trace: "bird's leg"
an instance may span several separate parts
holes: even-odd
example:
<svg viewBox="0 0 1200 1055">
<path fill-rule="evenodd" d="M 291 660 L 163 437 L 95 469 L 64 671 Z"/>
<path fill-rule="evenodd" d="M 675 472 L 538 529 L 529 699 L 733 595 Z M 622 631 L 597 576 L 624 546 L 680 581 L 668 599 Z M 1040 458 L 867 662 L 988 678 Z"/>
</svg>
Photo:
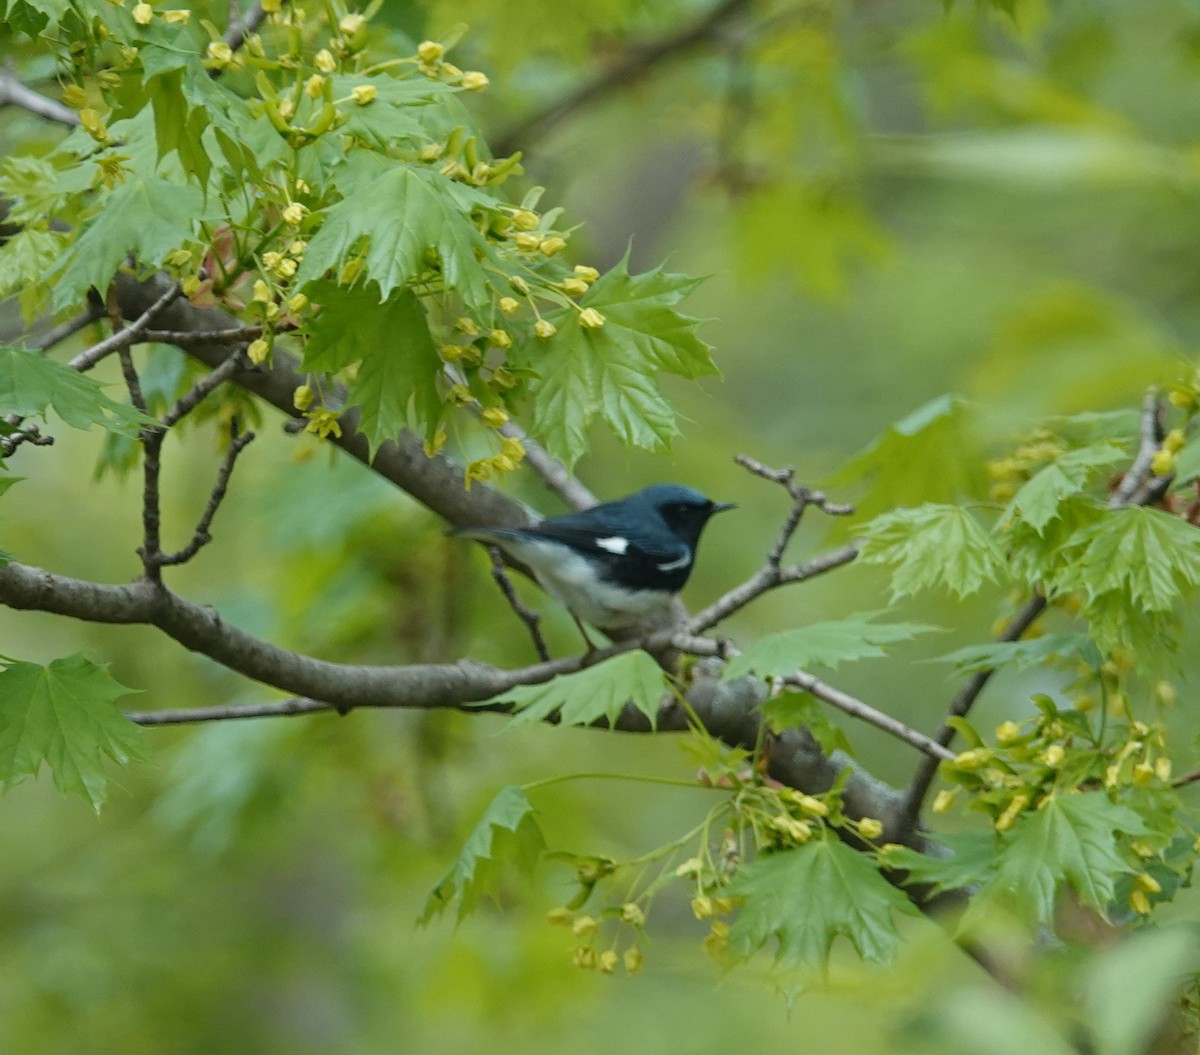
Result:
<svg viewBox="0 0 1200 1055">
<path fill-rule="evenodd" d="M 599 651 L 598 647 L 592 640 L 588 634 L 582 622 L 574 612 L 570 612 L 571 616 L 579 630 L 587 646 L 586 656 Z"/>
</svg>

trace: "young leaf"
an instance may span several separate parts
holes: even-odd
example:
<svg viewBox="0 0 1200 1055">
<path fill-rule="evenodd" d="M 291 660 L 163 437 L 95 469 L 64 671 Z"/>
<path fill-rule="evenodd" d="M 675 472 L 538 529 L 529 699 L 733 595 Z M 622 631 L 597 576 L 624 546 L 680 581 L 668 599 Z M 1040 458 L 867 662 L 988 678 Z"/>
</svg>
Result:
<svg viewBox="0 0 1200 1055">
<path fill-rule="evenodd" d="M 971 431 L 967 405 L 955 396 L 941 396 L 924 405 L 905 418 L 889 426 L 881 436 L 828 479 L 828 486 L 838 486 L 860 480 L 869 480 L 868 490 L 855 503 L 860 517 L 867 518 L 917 502 L 951 502 L 966 497 L 979 497 L 982 483 L 973 475 L 977 445 Z"/>
<path fill-rule="evenodd" d="M 1070 634 L 1051 634 L 1029 640 L 998 642 L 968 646 L 939 657 L 935 661 L 955 664 L 956 673 L 973 673 L 1005 666 L 1018 670 L 1023 670 L 1053 658 L 1081 659 L 1094 669 L 1099 669 L 1103 658 L 1094 644 L 1086 634 Z"/>
<path fill-rule="evenodd" d="M 153 177 L 131 178 L 104 197 L 101 207 L 58 263 L 62 270 L 56 285 L 53 301 L 56 310 L 76 306 L 91 288 L 105 290 L 119 267 L 131 253 L 142 267 L 157 267 L 168 254 L 192 236 L 196 221 L 204 217 L 204 195 L 198 188 Z"/>
<path fill-rule="evenodd" d="M 365 242 L 365 272 L 378 283 L 381 299 L 434 269 L 426 250 L 434 250 L 446 286 L 459 294 L 469 305 L 481 305 L 489 299 L 487 278 L 475 254 L 487 252 L 487 244 L 469 218 L 459 209 L 444 177 L 403 165 L 392 166 L 356 192 L 326 210 L 321 227 L 309 243 L 295 279 L 297 289 L 328 271 L 337 271 Z"/>
<path fill-rule="evenodd" d="M 509 725 L 520 725 L 544 720 L 557 711 L 561 725 L 590 725 L 605 717 L 612 725 L 627 703 L 631 703 L 654 724 L 664 692 L 663 671 L 646 652 L 635 650 L 616 656 L 596 665 L 569 675 L 560 675 L 543 684 L 515 687 L 475 706 L 505 702 L 513 704 L 515 713 Z"/>
<path fill-rule="evenodd" d="M 429 895 L 419 920 L 423 924 L 441 913 L 454 901 L 458 901 L 457 917 L 460 921 L 473 911 L 482 896 L 496 897 L 500 868 L 505 862 L 513 862 L 524 873 L 531 872 L 545 848 L 545 840 L 525 793 L 518 787 L 510 786 L 503 789 L 493 800 L 463 846 L 454 864 Z"/>
<path fill-rule="evenodd" d="M 1031 910 L 1037 920 L 1051 920 L 1057 893 L 1065 885 L 1069 885 L 1083 904 L 1105 914 L 1112 899 L 1116 880 L 1121 876 L 1139 870 L 1119 853 L 1115 832 L 1139 836 L 1148 830 L 1138 813 L 1128 807 L 1111 802 L 1103 791 L 1053 795 L 1039 809 L 1022 815 L 1012 831 L 1002 836 L 1004 845 L 996 861 L 995 885 Z"/>
<path fill-rule="evenodd" d="M 440 363 L 420 300 L 408 289 L 395 290 L 381 303 L 375 283 L 348 289 L 323 281 L 309 285 L 309 298 L 323 309 L 308 325 L 310 339 L 305 348 L 304 368 L 332 374 L 358 363 L 359 368 L 348 395 L 348 404 L 361 407 L 360 425 L 373 450 L 407 425 L 410 401 L 418 426 L 428 429 L 437 420 L 440 404 L 435 382 Z"/>
<path fill-rule="evenodd" d="M 775 938 L 776 960 L 786 964 L 824 965 L 834 940 L 840 935 L 848 938 L 860 956 L 868 961 L 884 963 L 892 959 L 899 941 L 892 913 L 916 916 L 917 910 L 901 892 L 886 881 L 869 858 L 835 839 L 817 839 L 802 846 L 762 857 L 741 867 L 724 893 L 741 898 L 741 907 L 729 934 L 730 949 L 740 958 L 746 958 Z"/>
<path fill-rule="evenodd" d="M 662 451 L 678 431 L 674 410 L 660 392 L 655 375 L 664 371 L 691 379 L 718 374 L 708 346 L 695 335 L 701 321 L 678 312 L 674 306 L 699 284 L 697 279 L 656 270 L 636 275 L 628 273 L 627 257 L 599 279 L 581 300 L 580 307 L 597 309 L 605 319 L 601 328 L 584 328 L 573 309 L 546 315 L 558 330 L 550 340 L 537 340 L 529 364 L 537 375 L 530 385 L 534 430 L 562 460 L 572 463 L 586 450 L 586 429 L 597 416 L 627 445 Z"/>
<path fill-rule="evenodd" d="M 965 832 L 963 833 L 938 835 L 938 842 L 948 853 L 939 856 L 921 853 L 905 846 L 891 846 L 881 856 L 886 867 L 907 871 L 906 885 L 929 884 L 935 893 L 958 889 L 981 882 L 993 873 L 999 844 L 997 835 L 990 832 Z"/>
<path fill-rule="evenodd" d="M 115 681 L 106 671 L 78 654 L 42 666 L 22 661 L 5 661 L 0 672 L 0 785 L 7 788 L 37 774 L 43 762 L 52 770 L 56 787 L 63 792 L 81 795 L 98 811 L 105 798 L 107 782 L 102 755 L 120 764 L 143 759 L 141 730 L 112 707 L 116 700 L 133 691 Z"/>
<path fill-rule="evenodd" d="M 828 716 L 824 710 L 810 694 L 802 692 L 784 692 L 765 701 L 759 709 L 773 732 L 778 733 L 791 728 L 804 727 L 827 755 L 838 749 L 852 754 L 852 748 L 845 734 Z"/>
<path fill-rule="evenodd" d="M 74 428 L 85 429 L 94 423 L 115 432 L 132 433 L 143 427 L 149 421 L 133 407 L 109 399 L 95 381 L 63 364 L 30 350 L 0 347 L 0 413 L 26 416 L 43 413 L 50 406 L 65 423 Z"/>
<path fill-rule="evenodd" d="M 1069 451 L 1039 471 L 1016 492 L 1004 516 L 1019 516 L 1040 535 L 1047 524 L 1059 515 L 1059 507 L 1064 499 L 1082 491 L 1097 470 L 1110 466 L 1127 458 L 1123 448 L 1111 442 L 1102 442 L 1093 445 Z"/>
<path fill-rule="evenodd" d="M 841 662 L 882 657 L 887 653 L 879 646 L 911 639 L 918 634 L 939 629 L 932 626 L 908 623 L 876 624 L 872 622 L 878 613 L 866 613 L 835 621 L 822 622 L 769 635 L 757 641 L 727 664 L 722 676 L 723 680 L 732 680 L 753 672 L 761 676 L 785 675 L 797 669 L 816 665 L 836 668 Z"/>
<path fill-rule="evenodd" d="M 1126 506 L 1109 512 L 1091 525 L 1077 532 L 1068 543 L 1074 550 L 1066 572 L 1057 583 L 1061 588 L 1084 590 L 1092 600 L 1111 591 L 1124 595 L 1133 609 L 1155 612 L 1168 612 L 1182 596 L 1184 588 L 1200 585 L 1200 530 L 1179 517 L 1150 507 Z"/>
<path fill-rule="evenodd" d="M 960 598 L 975 592 L 986 582 L 999 582 L 1004 571 L 1004 554 L 996 542 L 966 509 L 951 505 L 928 504 L 912 508 L 902 508 L 875 518 L 863 530 L 861 560 L 892 566 L 892 600 L 922 589 L 942 586 Z"/>
</svg>

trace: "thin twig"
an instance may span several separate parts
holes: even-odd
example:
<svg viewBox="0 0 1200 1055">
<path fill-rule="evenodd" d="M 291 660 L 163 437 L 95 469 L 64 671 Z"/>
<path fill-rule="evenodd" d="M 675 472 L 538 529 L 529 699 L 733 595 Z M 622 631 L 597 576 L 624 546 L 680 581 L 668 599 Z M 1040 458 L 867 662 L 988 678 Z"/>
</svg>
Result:
<svg viewBox="0 0 1200 1055">
<path fill-rule="evenodd" d="M 1109 502 L 1110 508 L 1130 503 L 1150 477 L 1152 462 L 1162 440 L 1161 413 L 1161 399 L 1157 388 L 1150 388 L 1144 397 L 1140 422 L 1140 440 L 1138 452 L 1132 464 L 1111 496 Z"/>
<path fill-rule="evenodd" d="M 67 106 L 28 87 L 8 71 L 0 71 L 0 105 L 17 105 L 41 117 L 67 125 L 72 126 L 80 124 L 78 114 Z"/>
<path fill-rule="evenodd" d="M 141 438 L 143 449 L 143 499 L 142 506 L 143 542 L 137 551 L 142 561 L 145 578 L 150 582 L 161 585 L 161 503 L 160 499 L 161 449 L 165 431 L 157 422 L 142 429 Z M 144 414 L 149 416 L 148 406 L 128 347 L 122 347 L 118 352 L 126 385 L 133 405 Z"/>
<path fill-rule="evenodd" d="M 232 704 L 227 706 L 167 709 L 156 711 L 125 711 L 125 717 L 139 726 L 156 726 L 251 718 L 300 715 L 339 710 L 330 704 L 307 698 L 293 698 L 285 700 L 250 704 Z"/>
<path fill-rule="evenodd" d="M 188 544 L 174 554 L 160 554 L 155 562 L 161 567 L 182 564 L 191 560 L 203 546 L 212 541 L 210 531 L 213 519 L 225 496 L 235 463 L 242 450 L 255 439 L 255 432 L 238 435 L 236 419 L 230 423 L 230 444 L 224 457 L 206 507 Z"/>
<path fill-rule="evenodd" d="M 136 319 L 124 327 L 120 327 L 118 313 L 113 334 L 70 359 L 67 365 L 81 372 L 86 372 L 106 357 L 139 341 L 144 336 L 151 322 L 169 306 L 180 294 L 181 290 L 178 283 L 173 283 L 170 288 Z"/>
<path fill-rule="evenodd" d="M 498 430 L 502 435 L 519 440 L 525 449 L 524 463 L 541 478 L 543 482 L 562 498 L 572 509 L 579 510 L 590 508 L 598 503 L 596 496 L 570 473 L 564 465 L 515 423 L 510 421 L 506 423 Z"/>
<path fill-rule="evenodd" d="M 240 369 L 246 366 L 247 362 L 240 349 L 235 351 L 222 363 L 202 378 L 186 393 L 178 401 L 162 418 L 162 427 L 170 428 L 198 406 L 203 399 Z"/>
<path fill-rule="evenodd" d="M 492 575 L 508 603 L 527 628 L 540 660 L 547 662 L 551 659 L 546 643 L 540 629 L 540 616 L 522 602 L 506 572 L 504 556 L 497 546 L 487 546 L 492 566 Z"/>
<path fill-rule="evenodd" d="M 649 76 L 662 61 L 679 56 L 719 35 L 726 22 L 749 6 L 749 0 L 724 0 L 690 26 L 654 39 L 637 42 L 626 48 L 619 59 L 594 77 L 563 97 L 518 121 L 498 136 L 492 144 L 496 157 L 509 155 L 532 139 L 541 137 L 576 110 L 616 89 L 634 84 Z"/>
<path fill-rule="evenodd" d="M 797 671 L 782 678 L 784 683 L 801 689 L 841 710 L 845 713 L 874 726 L 916 748 L 936 765 L 942 761 L 954 758 L 954 753 L 941 744 L 887 714 L 872 707 L 861 700 L 831 686 L 805 671 Z"/>
<path fill-rule="evenodd" d="M 6 435 L 0 436 L 0 457 L 5 458 L 11 456 L 20 445 L 27 442 L 35 446 L 51 446 L 54 442 L 54 436 L 42 435 L 39 428 L 36 424 L 25 422 L 18 414 L 8 414 L 3 417 L 4 423 L 16 430 Z"/>
<path fill-rule="evenodd" d="M 233 51 L 237 51 L 242 45 L 247 37 L 255 32 L 265 19 L 266 15 L 260 3 L 256 2 L 247 11 L 244 16 L 231 22 L 224 35 L 224 41 Z M 213 70 L 214 75 L 220 71 Z"/>
<path fill-rule="evenodd" d="M 52 328 L 31 342 L 30 347 L 41 351 L 45 351 L 83 329 L 90 324 L 104 317 L 105 313 L 103 306 L 99 301 L 89 301 L 88 308 L 73 318 L 59 325 Z"/>
<path fill-rule="evenodd" d="M 200 345 L 248 343 L 262 336 L 269 327 L 259 324 L 211 330 L 148 330 L 142 335 L 146 341 L 175 345 L 186 348 Z M 299 327 L 299 323 L 291 320 L 281 320 L 271 325 L 270 331 L 277 334 L 293 331 Z"/>
</svg>

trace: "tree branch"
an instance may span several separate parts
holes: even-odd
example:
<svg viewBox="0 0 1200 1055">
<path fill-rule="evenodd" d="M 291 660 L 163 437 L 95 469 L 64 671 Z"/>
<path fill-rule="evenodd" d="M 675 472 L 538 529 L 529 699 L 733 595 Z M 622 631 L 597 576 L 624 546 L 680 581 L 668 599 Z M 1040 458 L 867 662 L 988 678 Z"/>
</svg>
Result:
<svg viewBox="0 0 1200 1055">
<path fill-rule="evenodd" d="M 0 105 L 17 105 L 43 118 L 70 126 L 78 125 L 79 118 L 76 112 L 58 101 L 43 95 L 25 85 L 10 72 L 0 70 Z"/>
<path fill-rule="evenodd" d="M 650 75 L 659 63 L 680 56 L 717 36 L 728 22 L 749 6 L 749 0 L 722 0 L 707 14 L 689 26 L 658 38 L 636 42 L 625 48 L 620 57 L 607 68 L 563 97 L 521 119 L 497 136 L 492 146 L 496 157 L 507 156 L 523 146 L 533 137 L 542 136 L 575 111 L 617 89 L 635 84 Z"/>
<path fill-rule="evenodd" d="M 540 629 L 540 618 L 538 614 L 527 607 L 521 600 L 506 573 L 504 556 L 499 547 L 488 545 L 487 549 L 492 567 L 492 575 L 509 605 L 527 628 L 539 658 L 543 661 L 549 661 L 551 657 Z"/>
<path fill-rule="evenodd" d="M 172 283 L 168 289 L 132 322 L 122 328 L 119 323 L 120 311 L 118 304 L 114 320 L 114 334 L 71 358 L 67 365 L 80 372 L 86 372 L 108 356 L 138 342 L 145 334 L 151 322 L 167 308 L 182 292 L 178 283 Z M 104 314 L 97 308 L 96 319 Z"/>
</svg>

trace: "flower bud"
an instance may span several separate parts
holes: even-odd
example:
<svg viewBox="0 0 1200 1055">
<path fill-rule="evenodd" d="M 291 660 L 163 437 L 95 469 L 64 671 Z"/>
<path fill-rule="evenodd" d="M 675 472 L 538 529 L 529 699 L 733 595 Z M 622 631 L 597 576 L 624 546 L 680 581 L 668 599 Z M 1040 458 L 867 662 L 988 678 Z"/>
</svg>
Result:
<svg viewBox="0 0 1200 1055">
<path fill-rule="evenodd" d="M 328 74 L 334 72 L 337 68 L 337 64 L 335 58 L 328 49 L 323 48 L 319 50 L 314 58 L 314 64 L 321 73 Z"/>
<path fill-rule="evenodd" d="M 70 84 L 63 90 L 61 98 L 63 103 L 69 107 L 77 110 L 82 108 L 88 99 L 85 91 L 81 86 L 74 84 Z"/>
<path fill-rule="evenodd" d="M 577 936 L 581 937 L 589 935 L 593 933 L 598 929 L 599 923 L 595 918 L 589 915 L 584 915 L 575 919 L 572 925 L 572 932 Z"/>
<path fill-rule="evenodd" d="M 499 310 L 506 315 L 515 313 L 519 309 L 520 305 L 518 301 L 511 297 L 501 297 L 498 303 Z"/>
<path fill-rule="evenodd" d="M 949 811 L 953 806 L 957 797 L 957 793 L 955 790 L 943 789 L 936 794 L 932 805 L 932 809 L 935 814 L 943 814 Z"/>
<path fill-rule="evenodd" d="M 295 388 L 293 395 L 293 404 L 296 409 L 302 411 L 307 410 L 311 405 L 315 397 L 315 393 L 312 387 L 308 383 Z"/>
<path fill-rule="evenodd" d="M 512 348 L 512 337 L 507 331 L 497 328 L 491 330 L 489 336 L 489 340 L 492 345 L 504 349 Z"/>
<path fill-rule="evenodd" d="M 293 202 L 286 207 L 282 212 L 282 217 L 287 224 L 294 226 L 298 226 L 303 220 L 309 211 L 306 206 L 300 203 Z"/>
<path fill-rule="evenodd" d="M 1011 743 L 1019 739 L 1021 735 L 1021 731 L 1020 726 L 1015 722 L 1010 720 L 1002 723 L 996 728 L 995 733 L 996 739 L 998 743 L 1006 745 Z"/>
<path fill-rule="evenodd" d="M 644 964 L 644 957 L 640 950 L 635 947 L 630 947 L 624 954 L 623 960 L 625 971 L 631 975 L 637 974 L 642 968 Z"/>
<path fill-rule="evenodd" d="M 576 265 L 573 269 L 575 275 L 590 284 L 594 282 L 598 279 L 600 274 L 598 270 L 593 267 L 585 265 Z"/>
<path fill-rule="evenodd" d="M 538 250 L 542 243 L 542 239 L 538 234 L 531 232 L 521 232 L 516 235 L 514 240 L 518 249 L 525 252 L 533 252 Z"/>
<path fill-rule="evenodd" d="M 304 87 L 305 94 L 310 98 L 317 99 L 321 97 L 324 91 L 326 80 L 321 74 L 312 74 L 306 81 Z"/>
<path fill-rule="evenodd" d="M 1177 453 L 1185 447 L 1187 442 L 1187 438 L 1185 432 L 1181 429 L 1176 428 L 1169 431 L 1163 441 L 1163 448 L 1173 454 Z"/>
<path fill-rule="evenodd" d="M 233 51 L 229 44 L 223 41 L 213 41 L 208 45 L 206 53 L 209 61 L 215 68 L 222 68 L 228 65 L 233 59 Z"/>
<path fill-rule="evenodd" d="M 883 834 L 884 828 L 882 822 L 874 818 L 866 817 L 859 820 L 858 825 L 859 834 L 865 839 L 871 840 L 876 839 Z"/>
<path fill-rule="evenodd" d="M 551 256 L 559 252 L 566 247 L 567 243 L 562 237 L 556 235 L 541 239 L 540 245 L 538 247 L 544 256 Z"/>
<path fill-rule="evenodd" d="M 351 92 L 352 97 L 356 103 L 362 106 L 368 105 L 376 99 L 377 95 L 377 89 L 375 85 L 368 84 L 355 86 Z"/>
<path fill-rule="evenodd" d="M 1162 477 L 1167 476 L 1174 472 L 1176 460 L 1174 452 L 1164 449 L 1157 450 L 1151 460 L 1151 470 L 1154 475 Z"/>
<path fill-rule="evenodd" d="M 552 323 L 544 319 L 540 319 L 535 323 L 534 330 L 535 334 L 540 338 L 547 339 L 553 336 L 557 331 L 557 327 Z"/>
<path fill-rule="evenodd" d="M 1052 744 L 1045 749 L 1041 755 L 1041 760 L 1043 764 L 1051 768 L 1056 768 L 1062 764 L 1065 758 L 1065 752 L 1062 746 L 1057 744 Z"/>
<path fill-rule="evenodd" d="M 152 21 L 154 12 L 152 6 L 148 3 L 139 3 L 133 8 L 132 15 L 133 19 L 138 25 L 145 26 Z"/>
<path fill-rule="evenodd" d="M 563 291 L 572 296 L 578 296 L 586 293 L 589 287 L 585 281 L 576 277 L 567 277 L 560 284 Z"/>
<path fill-rule="evenodd" d="M 621 917 L 623 921 L 634 926 L 640 926 L 644 924 L 645 920 L 645 914 L 642 908 L 637 904 L 633 902 L 627 902 L 622 906 Z"/>
<path fill-rule="evenodd" d="M 612 949 L 600 952 L 597 963 L 598 969 L 603 973 L 612 973 L 615 969 L 619 961 L 618 954 Z"/>
<path fill-rule="evenodd" d="M 258 338 L 249 344 L 247 348 L 247 354 L 251 361 L 257 365 L 262 363 L 266 359 L 270 349 L 270 345 L 268 341 L 262 338 Z"/>
<path fill-rule="evenodd" d="M 538 214 L 528 209 L 518 209 L 513 215 L 513 220 L 518 229 L 525 231 L 531 231 L 536 229 L 540 221 Z"/>
<path fill-rule="evenodd" d="M 186 24 L 190 22 L 192 11 L 184 9 L 172 9 L 163 12 L 163 18 L 166 23 L 171 24 Z"/>
<path fill-rule="evenodd" d="M 426 40 L 420 43 L 417 48 L 417 54 L 421 61 L 428 64 L 432 64 L 443 58 L 445 51 L 444 46 L 436 41 Z"/>
<path fill-rule="evenodd" d="M 288 309 L 294 313 L 298 313 L 304 310 L 309 304 L 309 299 L 304 293 L 296 293 L 288 299 L 287 303 Z"/>
<path fill-rule="evenodd" d="M 489 407 L 481 412 L 481 417 L 484 422 L 491 427 L 498 428 L 506 424 L 509 419 L 508 413 L 502 407 Z"/>
<path fill-rule="evenodd" d="M 589 329 L 598 329 L 604 326 L 606 319 L 604 315 L 594 308 L 589 307 L 585 309 L 580 313 L 579 320 L 582 326 Z"/>
<path fill-rule="evenodd" d="M 461 81 L 461 85 L 464 90 L 473 91 L 477 91 L 485 89 L 490 82 L 486 74 L 480 71 L 469 71 L 464 74 Z"/>
</svg>

